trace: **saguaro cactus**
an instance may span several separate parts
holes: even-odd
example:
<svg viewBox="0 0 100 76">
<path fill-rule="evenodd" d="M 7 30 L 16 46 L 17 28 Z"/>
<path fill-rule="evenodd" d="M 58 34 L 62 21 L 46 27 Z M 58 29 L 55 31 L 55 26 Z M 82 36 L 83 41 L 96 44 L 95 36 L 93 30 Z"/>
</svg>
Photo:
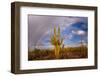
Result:
<svg viewBox="0 0 100 76">
<path fill-rule="evenodd" d="M 58 27 L 58 31 L 56 31 L 56 27 L 54 27 L 54 31 L 52 35 L 51 33 L 50 40 L 51 44 L 54 45 L 55 55 L 56 58 L 59 58 L 60 56 L 60 52 L 61 46 L 63 42 L 63 38 L 61 38 L 60 33 L 60 27 Z"/>
</svg>

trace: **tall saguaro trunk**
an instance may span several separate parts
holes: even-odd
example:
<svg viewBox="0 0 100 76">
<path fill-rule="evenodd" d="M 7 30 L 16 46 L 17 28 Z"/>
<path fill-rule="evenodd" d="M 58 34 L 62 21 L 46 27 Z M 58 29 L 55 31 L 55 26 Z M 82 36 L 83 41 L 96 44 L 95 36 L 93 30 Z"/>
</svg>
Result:
<svg viewBox="0 0 100 76">
<path fill-rule="evenodd" d="M 60 58 L 60 51 L 62 50 L 60 50 L 63 40 L 62 38 L 61 40 L 60 33 L 60 27 L 58 27 L 58 31 L 57 32 L 55 26 L 54 28 L 54 32 L 51 36 L 50 38 L 52 39 L 50 40 L 52 45 L 54 45 L 54 48 L 55 56 L 57 59 Z"/>
</svg>

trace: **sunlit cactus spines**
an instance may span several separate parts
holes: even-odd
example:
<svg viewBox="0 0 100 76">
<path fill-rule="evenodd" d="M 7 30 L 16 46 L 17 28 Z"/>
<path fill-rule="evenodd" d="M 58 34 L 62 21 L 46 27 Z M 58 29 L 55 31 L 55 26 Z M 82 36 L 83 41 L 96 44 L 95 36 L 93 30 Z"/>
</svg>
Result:
<svg viewBox="0 0 100 76">
<path fill-rule="evenodd" d="M 63 42 L 63 38 L 61 38 L 60 32 L 60 28 L 59 26 L 57 30 L 55 26 L 54 28 L 54 31 L 52 35 L 51 33 L 50 40 L 51 44 L 54 45 L 55 57 L 58 58 L 60 57 L 61 46 Z"/>
</svg>

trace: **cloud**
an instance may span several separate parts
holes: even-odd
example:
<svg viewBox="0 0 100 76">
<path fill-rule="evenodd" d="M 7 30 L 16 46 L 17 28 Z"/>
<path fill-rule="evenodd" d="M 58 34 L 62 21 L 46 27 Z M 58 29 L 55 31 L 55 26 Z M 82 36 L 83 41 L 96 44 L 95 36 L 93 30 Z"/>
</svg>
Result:
<svg viewBox="0 0 100 76">
<path fill-rule="evenodd" d="M 65 30 L 66 28 L 71 26 L 73 24 L 81 21 L 81 18 L 79 17 L 67 17 L 65 18 L 64 18 L 61 24 L 59 24 L 61 28 L 61 30 Z"/>
<path fill-rule="evenodd" d="M 49 36 L 50 32 L 50 30 L 53 30 L 54 26 L 58 27 L 59 25 L 61 29 L 61 33 L 63 30 L 66 30 L 66 28 L 71 26 L 73 24 L 82 20 L 83 19 L 84 21 L 83 17 L 77 17 L 63 16 L 49 16 L 35 15 L 29 15 L 28 18 L 28 45 L 29 47 L 36 46 L 38 43 L 38 45 L 42 45 L 45 43 L 43 41 L 46 37 L 48 40 L 47 36 Z M 70 40 L 71 36 L 70 34 L 70 36 L 66 36 L 66 40 L 68 37 Z"/>
<path fill-rule="evenodd" d="M 72 30 L 72 33 L 78 35 L 85 35 L 87 33 L 85 31 L 81 30 Z"/>
</svg>

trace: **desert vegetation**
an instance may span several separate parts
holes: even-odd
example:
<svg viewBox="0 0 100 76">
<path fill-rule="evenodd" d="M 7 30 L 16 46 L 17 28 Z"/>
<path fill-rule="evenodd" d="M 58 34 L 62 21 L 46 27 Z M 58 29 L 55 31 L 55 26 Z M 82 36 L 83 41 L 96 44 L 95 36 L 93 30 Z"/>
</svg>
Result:
<svg viewBox="0 0 100 76">
<path fill-rule="evenodd" d="M 60 57 L 61 46 L 63 42 L 63 38 L 60 37 L 60 27 L 58 27 L 58 31 L 56 30 L 56 26 L 54 29 L 54 33 L 52 35 L 51 33 L 50 40 L 51 44 L 54 45 L 54 49 L 55 57 L 58 58 Z"/>
<path fill-rule="evenodd" d="M 50 50 L 50 49 L 47 50 L 43 49 L 45 50 L 37 49 L 32 50 L 34 51 L 29 51 L 28 54 L 28 59 L 31 60 L 44 60 L 57 59 L 72 59 L 83 58 L 87 58 L 88 57 L 87 53 L 88 55 L 87 48 L 87 47 L 82 48 L 84 47 L 70 47 L 68 48 L 64 48 L 60 50 L 59 54 L 59 58 L 56 58 L 54 49 Z"/>
</svg>

